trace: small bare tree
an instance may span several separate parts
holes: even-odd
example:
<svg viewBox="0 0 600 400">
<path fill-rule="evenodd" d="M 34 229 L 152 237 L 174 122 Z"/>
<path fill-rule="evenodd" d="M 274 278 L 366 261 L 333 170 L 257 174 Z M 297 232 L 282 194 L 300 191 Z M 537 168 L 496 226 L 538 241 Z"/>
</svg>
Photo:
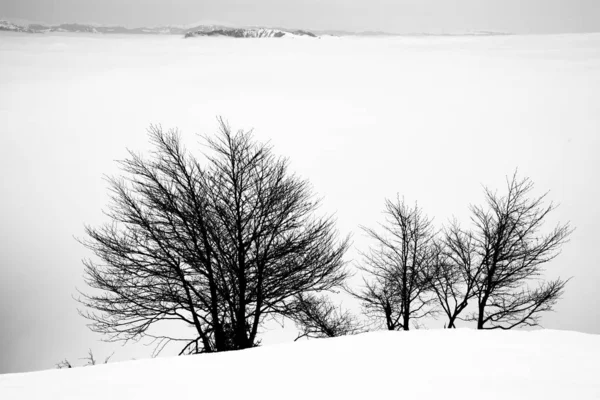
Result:
<svg viewBox="0 0 600 400">
<path fill-rule="evenodd" d="M 81 359 L 86 360 L 87 360 L 86 366 L 92 366 L 96 365 L 96 360 L 91 349 L 88 350 L 88 355 L 85 357 Z"/>
<path fill-rule="evenodd" d="M 527 281 L 540 280 L 543 265 L 556 257 L 572 232 L 568 223 L 556 226 L 546 234 L 541 234 L 540 231 L 547 216 L 557 207 L 553 204 L 543 205 L 547 193 L 539 197 L 529 198 L 535 184 L 528 178 L 518 179 L 516 171 L 511 180 L 507 180 L 507 194 L 499 197 L 495 192 L 485 189 L 487 207 L 477 206 L 472 207 L 472 219 L 475 225 L 474 236 L 478 252 L 481 273 L 476 281 L 475 288 L 478 300 L 477 325 L 478 329 L 509 329 L 521 325 L 534 326 L 539 324 L 539 313 L 550 310 L 562 295 L 566 281 L 560 279 L 540 284 L 534 289 L 528 288 Z"/>
<path fill-rule="evenodd" d="M 63 360 L 56 364 L 56 368 L 58 369 L 62 369 L 73 368 L 71 363 L 66 359 Z"/>
<path fill-rule="evenodd" d="M 477 300 L 477 311 L 465 319 L 477 322 L 477 329 L 509 329 L 519 326 L 534 326 L 539 324 L 540 313 L 550 311 L 561 296 L 567 281 L 559 279 L 541 283 L 542 267 L 558 255 L 561 247 L 567 240 L 572 231 L 568 224 L 559 224 L 546 234 L 540 233 L 546 218 L 557 207 L 553 204 L 544 205 L 546 194 L 539 197 L 530 197 L 534 184 L 529 178 L 519 179 L 516 172 L 511 179 L 507 179 L 507 193 L 502 196 L 485 188 L 486 206 L 471 206 L 473 228 L 471 232 L 463 231 L 455 223 L 446 233 L 444 254 L 439 263 L 435 287 L 441 304 L 449 319 L 449 327 L 453 327 L 455 320 L 473 297 Z M 540 282 L 536 288 L 529 288 L 529 282 Z"/>
<path fill-rule="evenodd" d="M 410 207 L 398 197 L 395 203 L 387 199 L 385 208 L 386 222 L 381 226 L 383 233 L 367 228 L 362 228 L 377 244 L 366 253 L 362 253 L 365 263 L 357 267 L 365 272 L 371 279 L 364 278 L 365 285 L 361 292 L 346 288 L 350 293 L 361 301 L 365 314 L 377 321 L 384 321 L 388 330 L 409 330 L 410 324 L 435 313 L 435 303 L 432 294 L 432 275 L 435 269 L 436 256 L 435 235 L 432 222 L 417 205 Z"/>
<path fill-rule="evenodd" d="M 305 295 L 297 295 L 295 301 L 289 305 L 288 317 L 295 322 L 300 332 L 295 340 L 302 338 L 316 338 L 335 337 L 355 334 L 361 331 L 360 325 L 354 316 L 348 311 L 336 306 L 326 296 Z"/>
<path fill-rule="evenodd" d="M 97 364 L 97 360 L 95 358 L 91 349 L 88 350 L 88 355 L 85 357 L 81 359 L 86 360 L 88 362 L 84 365 L 86 366 L 93 366 Z M 105 358 L 105 359 L 103 363 L 107 364 L 114 354 L 114 352 Z"/>
</svg>

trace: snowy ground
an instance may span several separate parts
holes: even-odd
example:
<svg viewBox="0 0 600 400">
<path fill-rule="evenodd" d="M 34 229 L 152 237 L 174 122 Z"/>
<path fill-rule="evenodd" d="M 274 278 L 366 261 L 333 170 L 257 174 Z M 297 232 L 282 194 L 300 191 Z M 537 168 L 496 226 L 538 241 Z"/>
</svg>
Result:
<svg viewBox="0 0 600 400">
<path fill-rule="evenodd" d="M 577 229 L 559 257 L 550 264 L 549 276 L 574 277 L 556 311 L 543 318 L 545 327 L 600 333 L 600 310 L 595 306 L 600 276 L 597 260 L 597 235 L 600 213 L 600 34 L 474 37 L 424 37 L 233 40 L 226 38 L 185 39 L 175 36 L 135 36 L 68 34 L 41 35 L 0 33 L 0 319 L 0 373 L 50 368 L 65 357 L 76 363 L 91 347 L 100 358 L 116 350 L 114 361 L 148 356 L 151 349 L 100 344 L 77 314 L 72 296 L 81 284 L 81 258 L 89 256 L 72 237 L 82 235 L 84 223 L 99 224 L 108 195 L 102 175 L 116 172 L 114 160 L 124 157 L 126 147 L 142 151 L 148 147 L 145 130 L 151 122 L 180 128 L 190 148 L 197 149 L 195 134 L 215 131 L 217 114 L 227 118 L 234 128 L 254 128 L 258 139 L 271 141 L 278 154 L 289 156 L 294 170 L 311 181 L 323 199 L 324 212 L 335 212 L 342 234 L 354 232 L 355 249 L 365 249 L 366 243 L 358 225 L 374 226 L 380 220 L 384 198 L 403 194 L 409 202 L 416 201 L 441 225 L 454 215 L 466 223 L 469 204 L 482 201 L 481 183 L 498 189 L 516 167 L 536 183 L 540 192 L 551 190 L 549 198 L 561 204 L 552 221 L 571 221 Z M 294 331 L 274 329 L 263 334 L 264 344 L 293 340 Z M 379 386 L 402 385 L 400 373 L 390 381 L 380 380 Z M 203 377 L 194 374 L 194 386 Z"/>
<path fill-rule="evenodd" d="M 545 399 L 600 399 L 600 364 L 600 336 L 569 332 L 552 331 L 518 332 L 478 331 L 460 329 L 455 331 L 440 330 L 401 332 L 377 332 L 356 336 L 271 346 L 236 352 L 128 362 L 72 369 L 20 374 L 0 375 L 0 395 L 4 399 L 102 399 L 201 399 L 205 398 L 234 399 L 441 399 Z"/>
</svg>

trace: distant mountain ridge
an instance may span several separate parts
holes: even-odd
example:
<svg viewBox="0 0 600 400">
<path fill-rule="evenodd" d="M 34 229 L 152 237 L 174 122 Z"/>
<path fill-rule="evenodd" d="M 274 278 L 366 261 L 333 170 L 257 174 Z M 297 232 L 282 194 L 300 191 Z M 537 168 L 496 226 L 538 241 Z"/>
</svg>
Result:
<svg viewBox="0 0 600 400">
<path fill-rule="evenodd" d="M 292 30 L 277 28 L 251 27 L 249 28 L 234 28 L 216 25 L 201 25 L 189 28 L 169 26 L 127 28 L 120 26 L 105 26 L 86 24 L 79 24 L 75 23 L 69 24 L 52 25 L 38 24 L 20 25 L 4 20 L 0 20 L 0 31 L 7 31 L 33 33 L 64 32 L 104 34 L 151 34 L 174 35 L 184 35 L 185 38 L 200 36 L 225 36 L 239 38 L 276 38 L 288 36 L 295 36 L 318 37 L 314 33 L 303 30 Z"/>
<path fill-rule="evenodd" d="M 79 24 L 75 23 L 67 24 L 54 25 L 38 24 L 20 25 L 4 20 L 0 20 L 0 30 L 9 31 L 36 33 L 59 32 L 93 33 L 118 34 L 176 34 L 181 35 L 185 34 L 187 30 L 183 28 L 166 26 L 158 27 L 153 27 L 127 28 L 120 26 L 106 26 L 86 24 Z"/>
<path fill-rule="evenodd" d="M 207 27 L 203 26 L 185 33 L 186 38 L 201 36 L 225 36 L 239 38 L 270 38 L 272 37 L 277 38 L 287 36 L 297 36 L 318 37 L 311 32 L 300 30 L 290 30 L 267 28 L 236 28 L 214 27 Z"/>
<path fill-rule="evenodd" d="M 201 36 L 224 36 L 238 38 L 275 38 L 288 37 L 351 36 L 364 36 L 368 37 L 383 36 L 408 36 L 412 37 L 429 36 L 484 36 L 509 35 L 511 33 L 486 31 L 478 31 L 459 33 L 406 33 L 402 34 L 379 31 L 366 31 L 356 32 L 337 30 L 328 30 L 312 31 L 281 28 L 253 27 L 230 27 L 222 25 L 200 25 L 188 27 L 178 26 L 163 26 L 128 28 L 120 26 L 107 26 L 92 24 L 82 24 L 74 23 L 55 25 L 51 25 L 35 23 L 29 24 L 18 24 L 5 20 L 0 20 L 0 31 L 7 31 L 33 33 L 62 32 L 109 34 L 144 34 L 167 35 L 182 35 L 187 38 Z"/>
<path fill-rule="evenodd" d="M 33 30 L 32 30 L 27 27 L 21 26 L 5 20 L 0 20 L 0 31 L 24 32 L 33 33 Z"/>
<path fill-rule="evenodd" d="M 354 36 L 377 37 L 385 36 L 404 37 L 418 37 L 441 36 L 448 36 L 452 37 L 457 36 L 492 36 L 513 35 L 509 32 L 485 31 L 474 31 L 442 33 L 417 32 L 415 33 L 395 33 L 383 31 L 356 31 L 358 32 L 339 30 L 314 30 L 313 32 L 318 35 L 345 36 Z"/>
</svg>

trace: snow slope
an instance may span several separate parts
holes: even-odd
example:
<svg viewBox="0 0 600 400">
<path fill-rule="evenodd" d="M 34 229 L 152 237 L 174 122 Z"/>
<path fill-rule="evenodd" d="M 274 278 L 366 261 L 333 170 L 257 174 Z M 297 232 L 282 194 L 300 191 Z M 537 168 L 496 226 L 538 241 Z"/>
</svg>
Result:
<svg viewBox="0 0 600 400">
<path fill-rule="evenodd" d="M 112 399 L 241 399 L 441 399 L 579 399 L 600 399 L 600 336 L 562 331 L 479 331 L 460 329 L 455 331 L 443 330 L 400 332 L 374 332 L 351 337 L 307 341 L 234 352 L 117 363 L 99 366 L 19 374 L 0 375 L 0 397 L 5 400 L 20 399 Z"/>
</svg>

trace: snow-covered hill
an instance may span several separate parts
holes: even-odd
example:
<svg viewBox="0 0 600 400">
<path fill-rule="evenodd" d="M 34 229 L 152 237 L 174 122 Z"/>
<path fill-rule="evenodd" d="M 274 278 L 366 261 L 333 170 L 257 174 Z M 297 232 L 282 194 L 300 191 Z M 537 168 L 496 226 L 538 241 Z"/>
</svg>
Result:
<svg viewBox="0 0 600 400">
<path fill-rule="evenodd" d="M 232 27 L 220 25 L 174 26 L 162 26 L 127 28 L 120 26 L 110 26 L 95 24 L 68 23 L 57 25 L 33 24 L 21 25 L 0 19 L 0 30 L 20 32 L 38 33 L 59 32 L 116 34 L 143 34 L 182 35 L 186 37 L 207 36 L 226 36 L 238 38 L 302 37 L 335 36 L 362 36 L 366 37 L 399 36 L 409 37 L 432 36 L 486 36 L 509 35 L 505 32 L 475 31 L 456 33 L 424 33 L 402 34 L 379 31 L 365 31 L 357 32 L 334 30 L 315 31 L 295 30 L 280 28 L 256 27 Z"/>
<path fill-rule="evenodd" d="M 375 332 L 349 337 L 315 340 L 270 346 L 235 352 L 124 362 L 97 366 L 19 374 L 0 375 L 0 399 L 97 399 L 101 400 L 140 399 L 319 399 L 517 399 L 600 399 L 600 336 L 562 331 L 479 331 L 460 329 L 456 330 L 424 330 L 405 332 Z"/>
<path fill-rule="evenodd" d="M 300 36 L 311 37 L 316 37 L 316 35 L 310 32 L 301 30 L 290 30 L 258 27 L 240 28 L 236 28 L 213 25 L 201 25 L 186 28 L 173 26 L 163 26 L 149 27 L 127 28 L 119 26 L 109 26 L 82 24 L 75 23 L 55 25 L 31 24 L 26 26 L 17 24 L 4 20 L 0 20 L 0 30 L 19 32 L 37 33 L 60 32 L 87 33 L 122 34 L 158 34 L 185 35 L 185 37 L 204 36 L 226 36 L 240 38 L 289 37 L 296 37 Z"/>
<path fill-rule="evenodd" d="M 106 26 L 96 25 L 74 24 L 48 25 L 36 24 L 29 25 L 29 29 L 38 32 L 74 32 L 78 33 L 82 32 L 93 33 L 116 34 L 172 34 L 181 35 L 185 33 L 185 29 L 166 26 L 152 27 L 127 28 L 119 26 Z"/>
<path fill-rule="evenodd" d="M 204 27 L 200 27 L 186 33 L 185 38 L 200 36 L 225 36 L 237 38 L 269 38 L 292 37 L 297 37 L 301 36 L 310 37 L 317 37 L 313 33 L 301 30 L 291 31 L 281 29 L 261 28 L 231 28 L 206 26 Z"/>
<path fill-rule="evenodd" d="M 0 31 L 24 32 L 33 32 L 29 28 L 19 25 L 13 23 L 9 21 L 4 20 L 0 20 Z"/>
</svg>

